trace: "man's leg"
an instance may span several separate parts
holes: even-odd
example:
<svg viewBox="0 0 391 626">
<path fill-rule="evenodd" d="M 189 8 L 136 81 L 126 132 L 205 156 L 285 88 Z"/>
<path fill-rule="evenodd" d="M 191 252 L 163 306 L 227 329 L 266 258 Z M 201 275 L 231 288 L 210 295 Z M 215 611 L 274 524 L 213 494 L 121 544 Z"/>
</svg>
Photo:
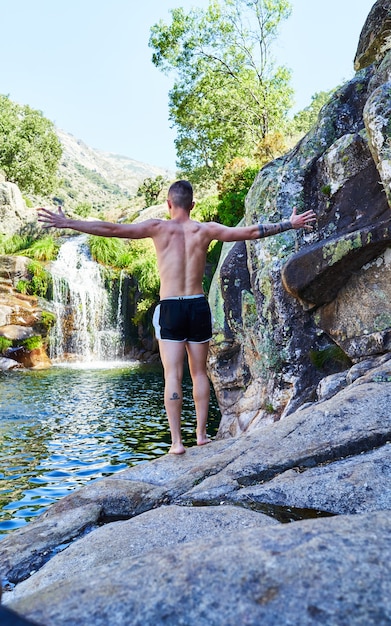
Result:
<svg viewBox="0 0 391 626">
<path fill-rule="evenodd" d="M 181 454 L 186 452 L 182 442 L 181 429 L 181 420 L 182 400 L 183 394 L 182 389 L 183 371 L 185 351 L 185 343 L 160 340 L 159 345 L 160 354 L 163 365 L 165 381 L 164 401 L 172 439 L 172 444 L 169 453 L 176 454 Z"/>
<path fill-rule="evenodd" d="M 195 405 L 197 422 L 196 434 L 197 436 L 197 445 L 203 445 L 211 441 L 207 436 L 206 429 L 208 416 L 210 395 L 210 382 L 207 373 L 207 358 L 209 347 L 209 342 L 203 343 L 187 343 L 186 347 L 188 354 L 189 367 L 193 385 L 193 396 Z"/>
</svg>

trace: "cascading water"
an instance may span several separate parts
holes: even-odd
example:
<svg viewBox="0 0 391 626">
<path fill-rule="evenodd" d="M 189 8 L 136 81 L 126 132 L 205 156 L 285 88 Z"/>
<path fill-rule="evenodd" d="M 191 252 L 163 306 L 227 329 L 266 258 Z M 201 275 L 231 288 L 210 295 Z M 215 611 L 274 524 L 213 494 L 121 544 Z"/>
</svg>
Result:
<svg viewBox="0 0 391 626">
<path fill-rule="evenodd" d="M 51 332 L 50 341 L 50 357 L 56 362 L 72 360 L 87 362 L 112 361 L 123 357 L 123 339 L 121 309 L 122 283 L 121 278 L 117 304 L 113 307 L 106 289 L 100 265 L 92 260 L 87 243 L 87 236 L 81 235 L 68 240 L 61 246 L 57 259 L 52 264 L 50 270 L 53 281 L 53 311 L 56 316 L 56 323 Z"/>
</svg>

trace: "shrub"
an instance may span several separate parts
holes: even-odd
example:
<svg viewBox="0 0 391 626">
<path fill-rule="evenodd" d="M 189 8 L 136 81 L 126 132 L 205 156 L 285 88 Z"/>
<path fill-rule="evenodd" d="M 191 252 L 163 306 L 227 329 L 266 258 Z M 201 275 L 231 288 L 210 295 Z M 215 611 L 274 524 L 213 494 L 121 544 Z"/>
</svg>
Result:
<svg viewBox="0 0 391 626">
<path fill-rule="evenodd" d="M 36 240 L 27 248 L 23 252 L 24 255 L 35 260 L 40 261 L 52 261 L 57 257 L 58 253 L 60 247 L 58 243 L 52 236 L 48 235 L 44 237 Z"/>
<path fill-rule="evenodd" d="M 5 338 L 7 337 L 0 336 L 0 354 L 4 354 L 12 345 L 13 344 L 12 340 Z"/>
<path fill-rule="evenodd" d="M 256 160 L 260 167 L 282 155 L 287 151 L 287 146 L 284 135 L 280 132 L 276 131 L 276 132 L 267 133 L 258 145 L 255 155 Z"/>
<path fill-rule="evenodd" d="M 26 350 L 31 351 L 35 349 L 41 348 L 43 344 L 41 336 L 33 336 L 31 337 L 26 339 L 21 342 L 21 344 Z"/>
<path fill-rule="evenodd" d="M 94 260 L 103 265 L 119 269 L 124 267 L 126 264 L 128 243 L 120 239 L 95 236 L 90 236 L 88 239 L 88 243 L 90 251 Z"/>
<path fill-rule="evenodd" d="M 92 204 L 90 203 L 85 202 L 77 205 L 74 211 L 77 215 L 83 218 L 90 216 L 93 210 Z"/>
<path fill-rule="evenodd" d="M 191 218 L 201 222 L 214 221 L 218 221 L 218 211 L 219 199 L 217 195 L 210 195 L 196 202 L 195 208 L 191 211 Z"/>
<path fill-rule="evenodd" d="M 141 321 L 151 306 L 157 301 L 160 283 L 154 246 L 150 240 L 138 240 L 126 241 L 121 239 L 90 236 L 88 240 L 91 253 L 95 261 L 117 270 L 123 269 L 130 275 L 136 279 L 142 298 L 138 306 L 138 311 L 135 318 L 135 323 Z"/>
<path fill-rule="evenodd" d="M 160 284 L 160 280 L 157 267 L 157 262 L 154 247 L 151 241 L 147 240 L 133 240 L 129 247 L 129 254 L 127 271 L 136 278 L 141 293 L 145 296 L 157 297 Z"/>
<path fill-rule="evenodd" d="M 27 267 L 28 271 L 31 276 L 30 280 L 19 280 L 16 286 L 16 290 L 23 294 L 34 295 L 44 298 L 50 299 L 52 288 L 52 278 L 49 272 L 46 271 L 39 261 L 34 260 L 29 263 Z"/>
<path fill-rule="evenodd" d="M 31 235 L 25 235 L 15 234 L 11 236 L 0 236 L 0 254 L 10 255 L 17 254 L 22 254 L 30 258 L 41 261 L 49 261 L 54 260 L 57 256 L 59 248 L 59 244 L 57 242 L 52 236 L 48 235 L 38 239 L 34 239 Z"/>
<path fill-rule="evenodd" d="M 20 279 L 17 283 L 15 288 L 18 292 L 25 295 L 29 293 L 29 287 L 30 283 L 28 280 L 24 279 Z"/>
<path fill-rule="evenodd" d="M 259 170 L 259 165 L 246 159 L 237 158 L 227 165 L 221 178 L 218 183 L 218 196 L 219 200 L 218 207 L 218 213 L 219 221 L 224 224 L 230 226 L 234 226 L 238 224 L 244 215 L 244 204 L 245 198 Z"/>
<path fill-rule="evenodd" d="M 47 311 L 42 311 L 41 318 L 41 324 L 43 325 L 47 332 L 53 327 L 56 321 L 56 317 L 54 314 Z"/>
<path fill-rule="evenodd" d="M 9 255 L 15 254 L 28 248 L 32 244 L 33 240 L 32 236 L 27 235 L 21 236 L 23 235 L 15 234 L 10 236 L 4 235 L 0 235 L 0 254 Z"/>
</svg>

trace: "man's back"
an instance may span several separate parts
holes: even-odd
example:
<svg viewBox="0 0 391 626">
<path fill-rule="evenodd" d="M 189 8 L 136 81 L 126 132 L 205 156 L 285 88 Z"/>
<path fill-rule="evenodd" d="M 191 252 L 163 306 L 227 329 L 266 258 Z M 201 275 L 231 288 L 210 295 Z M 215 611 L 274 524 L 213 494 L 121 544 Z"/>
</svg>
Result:
<svg viewBox="0 0 391 626">
<path fill-rule="evenodd" d="M 160 297 L 165 298 L 176 296 L 195 295 L 202 293 L 202 283 L 205 267 L 207 250 L 210 242 L 207 225 L 191 220 L 187 214 L 179 210 L 174 218 L 168 221 L 161 221 L 157 226 L 153 239 L 156 249 L 158 265 L 161 282 Z"/>
</svg>

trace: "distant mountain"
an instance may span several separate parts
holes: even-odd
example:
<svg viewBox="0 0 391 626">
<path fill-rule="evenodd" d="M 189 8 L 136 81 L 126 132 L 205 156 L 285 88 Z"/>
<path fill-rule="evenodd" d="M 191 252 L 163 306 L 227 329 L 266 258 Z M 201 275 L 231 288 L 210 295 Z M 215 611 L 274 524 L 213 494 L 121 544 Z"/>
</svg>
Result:
<svg viewBox="0 0 391 626">
<path fill-rule="evenodd" d="M 140 162 L 125 156 L 93 149 L 80 140 L 60 129 L 55 129 L 62 145 L 63 154 L 60 166 L 61 187 L 52 199 L 54 204 L 61 204 L 66 209 L 75 209 L 81 204 L 91 204 L 96 211 L 104 212 L 121 207 L 126 207 L 136 195 L 139 186 L 145 178 L 161 175 L 170 181 L 176 177 L 174 172 Z"/>
</svg>

